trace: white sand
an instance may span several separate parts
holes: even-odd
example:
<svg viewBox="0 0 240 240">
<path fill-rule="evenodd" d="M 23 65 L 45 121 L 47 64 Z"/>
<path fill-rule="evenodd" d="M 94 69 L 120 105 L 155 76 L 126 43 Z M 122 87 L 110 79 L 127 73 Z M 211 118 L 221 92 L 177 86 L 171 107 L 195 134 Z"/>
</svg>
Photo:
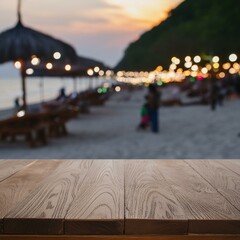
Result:
<svg viewBox="0 0 240 240">
<path fill-rule="evenodd" d="M 160 109 L 160 134 L 154 134 L 149 131 L 136 131 L 136 127 L 139 122 L 139 109 L 143 101 L 144 91 L 137 91 L 132 93 L 130 100 L 127 100 L 129 96 L 127 93 L 118 94 L 114 96 L 107 102 L 105 106 L 91 108 L 91 114 L 85 115 L 81 115 L 76 119 L 69 122 L 67 126 L 69 132 L 68 136 L 60 138 L 50 139 L 47 146 L 32 149 L 24 142 L 8 143 L 0 142 L 0 159 L 109 159 L 121 159 L 125 158 L 132 159 L 187 159 L 191 158 L 216 159 L 240 159 L 240 137 L 237 136 L 240 131 L 240 100 L 226 101 L 224 106 L 212 112 L 208 106 L 169 107 Z"/>
</svg>

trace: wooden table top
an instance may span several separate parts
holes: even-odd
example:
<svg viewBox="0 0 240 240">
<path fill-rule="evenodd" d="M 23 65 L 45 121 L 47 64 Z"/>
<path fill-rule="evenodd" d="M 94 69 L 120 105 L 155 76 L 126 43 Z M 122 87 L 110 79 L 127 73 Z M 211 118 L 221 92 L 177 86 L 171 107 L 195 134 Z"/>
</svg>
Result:
<svg viewBox="0 0 240 240">
<path fill-rule="evenodd" d="M 127 235 L 180 235 L 203 234 L 240 234 L 240 160 L 0 160 L 0 236 L 6 236 L 10 234 L 27 235 Z"/>
</svg>

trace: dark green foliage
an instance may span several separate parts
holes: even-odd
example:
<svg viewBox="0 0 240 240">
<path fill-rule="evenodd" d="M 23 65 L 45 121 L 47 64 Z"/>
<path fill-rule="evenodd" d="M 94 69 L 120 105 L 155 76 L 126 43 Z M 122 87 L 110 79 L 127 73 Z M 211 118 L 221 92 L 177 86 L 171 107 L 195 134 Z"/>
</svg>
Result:
<svg viewBox="0 0 240 240">
<path fill-rule="evenodd" d="M 171 12 L 169 18 L 149 31 L 145 33 L 135 42 L 130 44 L 126 50 L 125 55 L 116 67 L 116 69 L 133 70 L 153 70 L 156 66 L 161 65 L 168 67 L 173 56 L 183 59 L 187 54 L 192 56 L 196 54 L 205 55 L 218 55 L 222 58 L 226 58 L 232 52 L 240 53 L 240 30 L 239 26 L 240 22 L 240 0 L 186 0 Z"/>
</svg>

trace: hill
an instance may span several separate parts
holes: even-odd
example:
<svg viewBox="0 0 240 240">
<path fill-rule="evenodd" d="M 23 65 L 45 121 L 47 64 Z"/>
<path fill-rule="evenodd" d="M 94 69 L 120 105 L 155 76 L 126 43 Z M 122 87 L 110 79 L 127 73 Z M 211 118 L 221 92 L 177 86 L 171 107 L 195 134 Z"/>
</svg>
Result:
<svg viewBox="0 0 240 240">
<path fill-rule="evenodd" d="M 145 33 L 136 41 L 132 43 L 127 47 L 123 59 L 117 64 L 116 69 L 119 70 L 151 70 L 160 65 L 168 67 L 173 56 L 183 59 L 187 55 L 217 55 L 225 59 L 231 52 L 240 53 L 240 27 L 239 29 L 240 17 L 239 11 L 240 9 L 240 1 L 232 0 L 223 1 L 221 0 L 186 0 L 176 8 L 170 12 L 169 16 L 166 20 Z"/>
</svg>

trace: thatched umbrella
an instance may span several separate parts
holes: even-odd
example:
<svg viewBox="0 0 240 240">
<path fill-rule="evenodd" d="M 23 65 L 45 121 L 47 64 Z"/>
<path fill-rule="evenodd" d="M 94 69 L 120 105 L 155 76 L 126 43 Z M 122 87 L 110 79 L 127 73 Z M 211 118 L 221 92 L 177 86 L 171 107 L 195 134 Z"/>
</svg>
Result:
<svg viewBox="0 0 240 240">
<path fill-rule="evenodd" d="M 48 35 L 24 26 L 22 23 L 20 10 L 21 0 L 19 0 L 18 5 L 18 21 L 15 27 L 5 31 L 0 34 L 0 64 L 9 61 L 19 61 L 21 64 L 22 91 L 23 97 L 23 107 L 26 111 L 26 88 L 25 84 L 26 70 L 26 62 L 30 60 L 32 56 L 36 56 L 42 60 L 49 60 L 53 59 L 53 54 L 58 51 L 61 55 L 61 59 L 72 61 L 74 61 L 76 57 L 76 53 L 74 49 L 69 45 Z"/>
</svg>

